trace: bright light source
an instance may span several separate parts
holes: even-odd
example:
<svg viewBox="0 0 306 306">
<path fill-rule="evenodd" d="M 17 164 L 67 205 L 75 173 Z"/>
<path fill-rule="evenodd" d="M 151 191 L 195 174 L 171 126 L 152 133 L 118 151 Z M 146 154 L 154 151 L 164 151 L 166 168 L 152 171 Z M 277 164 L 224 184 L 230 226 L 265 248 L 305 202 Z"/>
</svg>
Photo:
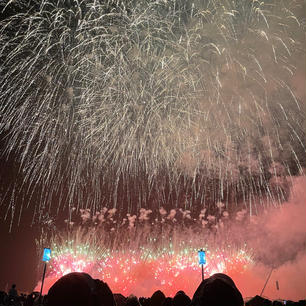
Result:
<svg viewBox="0 0 306 306">
<path fill-rule="evenodd" d="M 198 251 L 199 259 L 199 264 L 202 265 L 206 264 L 206 255 L 205 251 L 201 249 L 201 250 Z"/>
<path fill-rule="evenodd" d="M 51 249 L 49 248 L 44 248 L 43 259 L 44 262 L 46 262 L 50 261 L 51 257 Z"/>
</svg>

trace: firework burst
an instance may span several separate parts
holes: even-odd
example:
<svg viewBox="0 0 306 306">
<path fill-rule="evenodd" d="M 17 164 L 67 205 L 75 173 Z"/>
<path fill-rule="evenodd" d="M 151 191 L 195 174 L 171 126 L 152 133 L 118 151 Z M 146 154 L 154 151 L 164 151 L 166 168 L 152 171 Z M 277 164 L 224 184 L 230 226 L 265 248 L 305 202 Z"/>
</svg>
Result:
<svg viewBox="0 0 306 306">
<path fill-rule="evenodd" d="M 291 81 L 296 72 L 297 60 L 304 51 L 304 20 L 299 15 L 303 5 L 300 1 L 281 2 L 277 1 L 208 1 L 75 1 L 1 1 L 3 15 L 0 25 L 0 95 L 1 99 L 0 116 L 1 132 L 5 141 L 4 155 L 13 154 L 19 162 L 20 178 L 11 188 L 41 195 L 33 198 L 40 218 L 57 201 L 60 207 L 82 206 L 98 210 L 105 205 L 131 211 L 141 207 L 182 207 L 194 209 L 204 206 L 213 209 L 220 200 L 229 206 L 241 203 L 248 205 L 251 211 L 256 209 L 255 202 L 263 203 L 266 197 L 276 203 L 280 203 L 288 197 L 288 183 L 285 176 L 301 174 L 305 165 L 304 103 L 295 96 Z M 13 201 L 9 201 L 8 210 L 15 211 Z"/>
<path fill-rule="evenodd" d="M 201 280 L 201 270 L 197 260 L 197 249 L 190 247 L 183 248 L 177 253 L 178 250 L 173 250 L 171 245 L 158 252 L 153 253 L 151 249 L 141 248 L 137 251 L 107 251 L 102 256 L 96 257 L 92 257 L 92 252 L 87 245 L 81 245 L 71 249 L 69 246 L 75 242 L 67 241 L 67 245 L 53 245 L 54 251 L 47 277 L 54 279 L 54 281 L 64 275 L 75 271 L 88 273 L 94 277 L 106 281 L 110 286 L 114 292 L 119 292 L 125 295 L 133 294 L 149 296 L 156 290 L 161 289 L 168 295 L 174 295 L 177 291 L 182 290 L 191 294 L 194 290 Z M 209 260 L 204 270 L 207 277 L 215 273 L 229 273 L 227 274 L 243 273 L 246 269 L 250 269 L 253 264 L 252 256 L 244 249 L 232 250 L 230 245 L 227 249 L 219 249 L 209 250 L 208 246 L 206 245 Z"/>
<path fill-rule="evenodd" d="M 224 237 L 214 235 L 208 230 L 203 230 L 199 233 L 181 226 L 170 230 L 165 225 L 161 236 L 155 227 L 163 226 L 161 222 L 157 222 L 154 226 L 150 224 L 148 232 L 144 237 L 142 232 L 127 229 L 128 234 L 119 238 L 111 237 L 110 232 L 100 227 L 72 227 L 64 234 L 54 233 L 50 240 L 52 252 L 52 258 L 49 264 L 48 272 L 49 286 L 62 276 L 71 272 L 85 272 L 108 283 L 114 292 L 119 292 L 125 295 L 133 294 L 149 296 L 156 290 L 161 288 L 167 295 L 173 295 L 180 289 L 190 294 L 194 291 L 201 279 L 201 270 L 198 263 L 198 251 L 201 247 L 206 250 L 207 262 L 204 269 L 206 277 L 218 272 L 230 273 L 230 275 L 243 274 L 246 269 L 250 269 L 253 265 L 252 250 L 244 243 L 237 244 L 233 239 L 225 241 Z M 122 230 L 114 232 L 114 236 L 121 236 Z M 45 244 L 47 239 L 43 239 Z M 39 245 L 41 251 L 41 243 Z"/>
</svg>

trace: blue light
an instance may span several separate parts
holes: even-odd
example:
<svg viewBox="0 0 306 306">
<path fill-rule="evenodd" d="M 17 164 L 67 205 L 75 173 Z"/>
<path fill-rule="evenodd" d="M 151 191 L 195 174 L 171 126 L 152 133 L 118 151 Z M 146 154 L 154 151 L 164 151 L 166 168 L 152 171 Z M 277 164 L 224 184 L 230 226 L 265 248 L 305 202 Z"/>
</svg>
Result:
<svg viewBox="0 0 306 306">
<path fill-rule="evenodd" d="M 46 262 L 50 261 L 51 257 L 51 249 L 49 248 L 44 248 L 43 259 L 44 262 Z"/>
<path fill-rule="evenodd" d="M 206 256 L 205 251 L 203 251 L 202 249 L 198 251 L 199 259 L 199 264 L 202 265 L 206 264 Z"/>
</svg>

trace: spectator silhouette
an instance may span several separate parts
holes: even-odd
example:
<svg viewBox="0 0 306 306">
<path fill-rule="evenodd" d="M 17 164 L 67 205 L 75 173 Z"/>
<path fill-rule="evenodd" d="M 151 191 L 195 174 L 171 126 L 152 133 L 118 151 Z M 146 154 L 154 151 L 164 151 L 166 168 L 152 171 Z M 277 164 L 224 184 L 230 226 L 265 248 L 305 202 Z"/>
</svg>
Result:
<svg viewBox="0 0 306 306">
<path fill-rule="evenodd" d="M 2 291 L 0 291 L 0 305 L 5 305 L 7 304 L 8 296 L 6 292 Z"/>
<path fill-rule="evenodd" d="M 9 296 L 13 298 L 17 298 L 18 297 L 18 293 L 16 288 L 16 284 L 13 284 L 10 290 L 9 291 Z"/>
<path fill-rule="evenodd" d="M 260 296 L 257 295 L 245 303 L 246 306 L 270 306 L 272 305 L 272 301 L 271 301 Z"/>
<path fill-rule="evenodd" d="M 32 293 L 28 295 L 24 303 L 24 306 L 33 306 L 35 298 L 36 298 L 36 295 L 33 293 Z"/>
<path fill-rule="evenodd" d="M 124 306 L 126 303 L 126 299 L 123 295 L 119 293 L 114 293 L 116 294 L 113 294 L 115 302 L 117 306 Z"/>
<path fill-rule="evenodd" d="M 172 306 L 173 305 L 172 301 L 174 300 L 170 297 L 167 297 L 164 302 L 162 306 Z"/>
<path fill-rule="evenodd" d="M 18 303 L 19 298 L 18 293 L 16 288 L 16 284 L 13 284 L 10 290 L 9 291 L 8 295 L 9 305 L 16 305 L 20 303 Z"/>
<path fill-rule="evenodd" d="M 126 301 L 125 305 L 128 306 L 140 306 L 140 305 L 139 301 L 137 297 L 133 295 L 130 295 L 126 300 Z"/>
<path fill-rule="evenodd" d="M 112 292 L 106 283 L 96 279 L 97 280 L 92 279 L 91 276 L 85 273 L 73 272 L 62 277 L 49 289 L 47 302 L 47 306 L 116 306 Z"/>
<path fill-rule="evenodd" d="M 172 301 L 172 305 L 175 306 L 189 306 L 191 302 L 191 299 L 186 295 L 184 291 L 178 291 L 174 297 Z"/>
<path fill-rule="evenodd" d="M 139 300 L 140 304 L 143 306 L 150 306 L 150 298 L 140 297 Z"/>
<path fill-rule="evenodd" d="M 244 302 L 242 296 L 240 292 L 233 281 L 230 277 L 222 273 L 218 273 L 213 275 L 207 279 L 203 280 L 199 286 L 194 294 L 191 305 L 196 306 L 243 306 Z"/>
<path fill-rule="evenodd" d="M 163 292 L 159 290 L 158 290 L 156 291 L 155 291 L 151 297 L 150 302 L 150 306 L 162 306 L 166 298 Z"/>
</svg>

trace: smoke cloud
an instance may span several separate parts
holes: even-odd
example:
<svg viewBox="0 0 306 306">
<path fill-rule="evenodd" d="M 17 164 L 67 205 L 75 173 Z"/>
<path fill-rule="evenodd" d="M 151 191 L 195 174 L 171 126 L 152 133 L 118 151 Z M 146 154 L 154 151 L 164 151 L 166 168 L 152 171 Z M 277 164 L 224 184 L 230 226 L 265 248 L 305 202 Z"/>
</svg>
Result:
<svg viewBox="0 0 306 306">
<path fill-rule="evenodd" d="M 306 177 L 288 178 L 292 180 L 291 196 L 288 202 L 276 207 L 267 207 L 255 216 L 250 216 L 244 208 L 232 214 L 226 211 L 224 206 L 220 204 L 217 215 L 209 215 L 205 209 L 201 210 L 199 216 L 194 220 L 189 211 L 180 209 L 167 211 L 163 208 L 159 209 L 157 225 L 163 229 L 164 245 L 167 249 L 167 242 L 172 236 L 172 244 L 179 246 L 173 249 L 174 257 L 169 257 L 166 263 L 167 267 L 160 265 L 160 259 L 151 261 L 137 260 L 129 266 L 129 275 L 134 282 L 126 291 L 122 292 L 123 285 L 122 271 L 117 263 L 112 266 L 110 278 L 103 280 L 107 281 L 113 291 L 140 296 L 151 296 L 154 291 L 160 289 L 167 295 L 172 296 L 179 290 L 184 290 L 188 295 L 192 296 L 200 282 L 200 269 L 172 269 L 176 262 L 169 263 L 180 250 L 180 245 L 192 239 L 195 247 L 202 247 L 208 240 L 207 249 L 207 256 L 206 277 L 217 272 L 224 272 L 232 277 L 245 298 L 261 294 L 267 279 L 269 279 L 262 295 L 272 299 L 278 298 L 295 300 L 304 299 L 306 295 L 306 232 L 305 228 L 306 220 L 305 190 Z M 120 230 L 120 237 L 125 233 L 130 241 L 129 248 L 137 253 L 142 244 L 144 237 L 151 237 L 155 242 L 154 228 L 151 224 L 156 216 L 151 210 L 141 209 L 138 216 L 127 214 L 125 230 Z M 213 251 L 221 248 L 226 245 L 225 251 L 221 256 L 226 256 L 235 251 L 235 247 L 241 248 L 245 245 L 246 254 L 252 257 L 251 261 L 231 266 L 222 265 L 222 260 L 214 263 Z M 107 214 L 112 220 L 105 220 L 107 227 L 115 227 L 116 218 L 115 211 L 111 210 Z M 93 262 L 91 271 L 86 271 L 96 278 L 103 278 Z M 91 218 L 88 211 L 81 211 L 81 220 L 82 226 Z M 196 254 L 188 252 L 182 260 L 182 265 L 187 266 L 187 259 Z M 45 293 L 56 279 L 51 277 L 47 282 L 45 289 Z M 96 231 L 90 231 L 90 235 L 95 234 L 98 238 L 100 228 L 104 227 L 101 222 Z M 105 242 L 99 240 L 98 244 L 94 243 L 91 247 L 95 248 L 103 246 Z M 149 249 L 150 253 L 155 254 L 154 249 Z M 207 268 L 213 265 L 212 270 Z M 71 271 L 67 265 L 66 270 Z M 205 237 L 205 233 L 211 233 Z M 105 210 L 100 213 L 106 214 Z"/>
<path fill-rule="evenodd" d="M 273 269 L 271 276 L 264 291 L 263 295 L 275 299 L 279 298 L 295 300 L 306 298 L 306 217 L 305 192 L 306 180 L 304 176 L 298 178 L 293 178 L 293 185 L 290 200 L 281 207 L 267 210 L 261 215 L 251 218 L 251 222 L 247 228 L 246 234 L 246 240 L 253 249 L 256 263 L 252 268 L 247 270 L 244 274 L 238 275 L 232 275 L 238 286 L 242 292 L 244 297 L 260 294 L 271 270 Z M 279 283 L 279 290 L 277 290 L 276 281 Z"/>
</svg>

